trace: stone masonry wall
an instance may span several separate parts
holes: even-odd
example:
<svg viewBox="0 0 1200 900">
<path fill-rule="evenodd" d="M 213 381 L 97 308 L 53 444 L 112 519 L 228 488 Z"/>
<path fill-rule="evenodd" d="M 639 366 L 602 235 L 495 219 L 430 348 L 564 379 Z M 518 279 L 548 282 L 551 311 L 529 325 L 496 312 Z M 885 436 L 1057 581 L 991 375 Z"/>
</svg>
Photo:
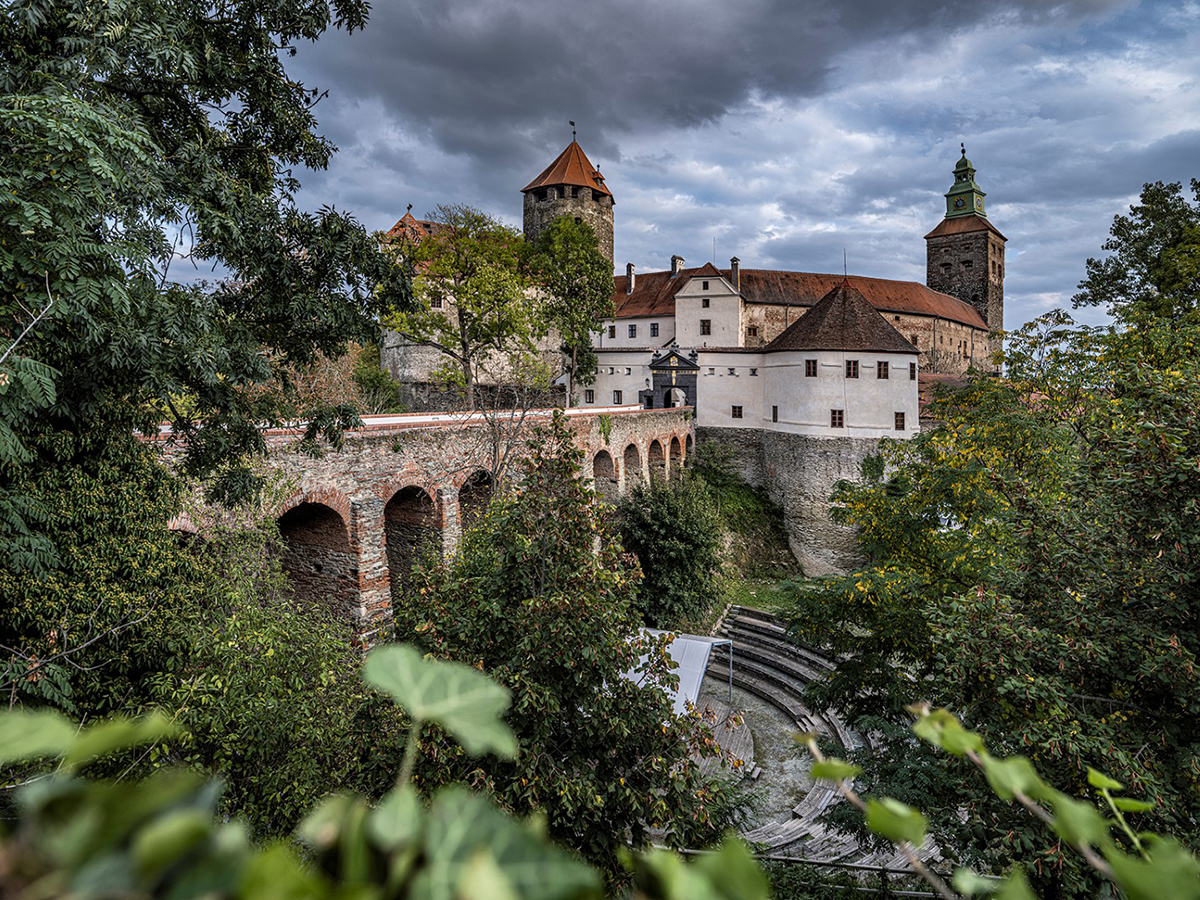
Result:
<svg viewBox="0 0 1200 900">
<path fill-rule="evenodd" d="M 697 440 L 724 448 L 732 453 L 732 465 L 747 482 L 766 491 L 771 500 L 782 506 L 790 547 L 807 575 L 814 576 L 845 573 L 854 569 L 860 561 L 853 529 L 833 522 L 829 515 L 829 498 L 837 481 L 860 479 L 862 460 L 878 451 L 878 441 L 874 439 L 828 438 L 743 429 L 697 428 Z"/>
<path fill-rule="evenodd" d="M 592 227 L 597 239 L 597 248 L 611 263 L 614 257 L 613 240 L 613 203 L 611 195 L 595 194 L 586 187 L 559 186 L 530 192 L 524 195 L 523 218 L 523 232 L 527 241 L 534 242 L 542 230 L 549 226 L 557 217 L 566 216 L 579 219 Z M 539 199 L 539 194 L 547 192 L 547 200 Z M 574 198 L 568 194 L 571 190 L 578 192 Z"/>
</svg>

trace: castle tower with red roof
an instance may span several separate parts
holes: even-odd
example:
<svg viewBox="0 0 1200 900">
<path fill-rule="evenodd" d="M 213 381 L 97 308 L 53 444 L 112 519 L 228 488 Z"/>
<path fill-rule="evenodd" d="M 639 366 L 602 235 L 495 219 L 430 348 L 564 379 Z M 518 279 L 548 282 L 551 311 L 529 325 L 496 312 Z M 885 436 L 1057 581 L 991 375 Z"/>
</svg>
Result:
<svg viewBox="0 0 1200 900">
<path fill-rule="evenodd" d="M 560 216 L 568 216 L 590 225 L 597 236 L 598 249 L 612 262 L 613 257 L 613 196 L 599 170 L 591 164 L 577 141 L 573 140 L 548 167 L 522 190 L 524 197 L 523 227 L 526 240 L 534 242 L 543 229 Z"/>
<path fill-rule="evenodd" d="M 974 307 L 994 334 L 1004 328 L 1003 294 L 1005 237 L 988 219 L 984 207 L 985 194 L 975 181 L 976 170 L 962 148 L 962 155 L 954 170 L 954 182 L 946 196 L 946 215 L 940 224 L 925 237 L 927 244 L 927 285 L 931 288 L 958 298 Z M 990 342 L 993 351 L 998 350 L 1000 343 L 994 336 Z"/>
</svg>

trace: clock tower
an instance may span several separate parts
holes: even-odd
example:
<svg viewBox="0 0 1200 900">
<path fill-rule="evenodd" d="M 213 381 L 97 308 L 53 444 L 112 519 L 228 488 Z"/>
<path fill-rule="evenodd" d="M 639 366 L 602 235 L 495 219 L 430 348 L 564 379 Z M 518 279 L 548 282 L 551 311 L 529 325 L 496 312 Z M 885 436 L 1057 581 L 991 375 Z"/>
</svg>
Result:
<svg viewBox="0 0 1200 900">
<path fill-rule="evenodd" d="M 953 171 L 954 181 L 946 195 L 946 214 L 940 224 L 925 237 L 927 244 L 927 286 L 973 305 L 993 333 L 990 343 L 992 350 L 1000 350 L 1000 339 L 994 334 L 1004 329 L 1003 296 L 1005 237 L 987 218 L 984 203 L 985 193 L 975 181 L 976 169 L 966 156 L 965 147 Z"/>
</svg>

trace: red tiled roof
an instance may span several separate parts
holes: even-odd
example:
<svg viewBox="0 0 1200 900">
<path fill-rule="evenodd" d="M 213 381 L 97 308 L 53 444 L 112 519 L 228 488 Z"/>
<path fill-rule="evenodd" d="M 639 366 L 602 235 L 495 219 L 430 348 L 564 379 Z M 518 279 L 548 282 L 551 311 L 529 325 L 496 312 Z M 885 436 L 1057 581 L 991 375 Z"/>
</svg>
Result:
<svg viewBox="0 0 1200 900">
<path fill-rule="evenodd" d="M 991 222 L 984 217 L 973 214 L 970 215 L 950 218 L 944 218 L 935 229 L 925 236 L 927 238 L 936 236 L 960 234 L 981 231 L 990 231 L 1004 241 L 1008 240 Z"/>
<path fill-rule="evenodd" d="M 939 317 L 987 331 L 987 324 L 971 305 L 918 283 L 860 276 L 853 276 L 772 270 L 742 269 L 740 273 L 740 291 L 747 303 L 812 307 L 836 285 L 846 279 L 877 311 Z M 669 271 L 636 274 L 634 293 L 626 294 L 626 276 L 616 276 L 614 300 L 617 318 L 675 315 L 675 294 L 690 278 L 700 274 L 732 280 L 730 270 L 719 270 L 708 262 L 704 267 L 683 270 L 679 276 L 671 278 Z"/>
<path fill-rule="evenodd" d="M 573 140 L 567 147 L 541 174 L 522 190 L 522 194 L 541 187 L 564 185 L 583 186 L 607 195 L 612 196 L 605 184 L 602 174 L 590 162 L 577 142 Z"/>
<path fill-rule="evenodd" d="M 821 300 L 764 348 L 766 352 L 801 350 L 820 350 L 903 353 L 919 354 L 918 350 L 901 335 L 845 277 L 842 282 L 830 290 Z"/>
<path fill-rule="evenodd" d="M 424 238 L 444 227 L 442 223 L 416 219 L 409 211 L 386 233 L 386 237 L 391 240 L 405 240 L 414 244 L 418 243 Z"/>
</svg>

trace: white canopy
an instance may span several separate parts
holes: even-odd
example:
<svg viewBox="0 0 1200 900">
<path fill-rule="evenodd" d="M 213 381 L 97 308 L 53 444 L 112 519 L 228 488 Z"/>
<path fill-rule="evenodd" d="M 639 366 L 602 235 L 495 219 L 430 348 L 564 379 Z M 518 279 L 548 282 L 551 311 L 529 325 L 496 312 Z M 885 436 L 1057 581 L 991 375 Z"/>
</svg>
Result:
<svg viewBox="0 0 1200 900">
<path fill-rule="evenodd" d="M 652 636 L 671 635 L 672 639 L 668 647 L 668 652 L 676 667 L 679 683 L 673 697 L 675 714 L 685 713 L 687 703 L 695 704 L 697 700 L 713 647 L 724 644 L 730 646 L 730 671 L 732 675 L 732 643 L 729 639 L 697 635 L 675 633 L 657 629 L 641 629 L 640 634 Z M 625 678 L 641 685 L 643 677 L 635 671 L 622 673 Z M 639 660 L 638 669 L 648 660 L 648 655 L 643 655 Z"/>
</svg>

